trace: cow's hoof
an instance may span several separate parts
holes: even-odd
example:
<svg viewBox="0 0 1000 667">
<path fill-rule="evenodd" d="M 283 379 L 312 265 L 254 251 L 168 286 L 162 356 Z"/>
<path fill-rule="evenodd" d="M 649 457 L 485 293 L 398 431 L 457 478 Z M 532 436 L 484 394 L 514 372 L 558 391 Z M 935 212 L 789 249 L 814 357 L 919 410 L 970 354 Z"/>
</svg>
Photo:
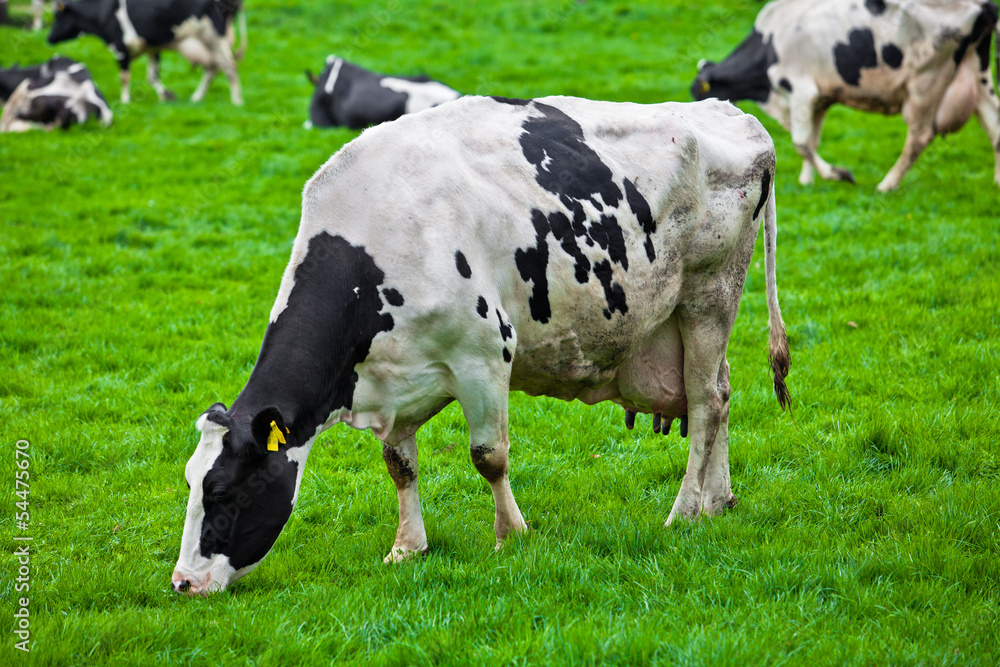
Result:
<svg viewBox="0 0 1000 667">
<path fill-rule="evenodd" d="M 411 558 L 425 555 L 428 551 L 428 547 L 416 550 L 400 547 L 393 547 L 387 556 L 383 559 L 383 563 L 390 564 L 399 563 Z"/>
<path fill-rule="evenodd" d="M 169 90 L 165 90 L 163 94 L 163 101 L 176 101 L 177 97 L 173 92 Z"/>
<path fill-rule="evenodd" d="M 887 180 L 883 180 L 877 187 L 877 191 L 884 193 L 886 193 L 894 190 L 898 187 L 898 183 L 890 182 Z"/>
<path fill-rule="evenodd" d="M 849 170 L 841 168 L 834 167 L 834 173 L 837 180 L 847 182 L 853 185 L 856 185 L 856 181 L 854 175 Z"/>
<path fill-rule="evenodd" d="M 739 503 L 738 499 L 735 495 L 731 495 L 729 499 L 726 503 L 726 508 L 731 509 L 735 508 Z"/>
</svg>

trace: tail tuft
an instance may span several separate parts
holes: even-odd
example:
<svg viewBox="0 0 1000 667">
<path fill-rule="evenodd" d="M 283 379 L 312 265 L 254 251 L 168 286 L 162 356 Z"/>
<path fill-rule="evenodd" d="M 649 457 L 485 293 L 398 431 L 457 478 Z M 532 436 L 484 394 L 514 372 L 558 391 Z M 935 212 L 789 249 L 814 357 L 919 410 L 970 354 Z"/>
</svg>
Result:
<svg viewBox="0 0 1000 667">
<path fill-rule="evenodd" d="M 774 392 L 782 409 L 788 409 L 791 404 L 791 398 L 785 382 L 790 366 L 790 357 L 786 333 L 782 322 L 776 330 L 772 329 L 769 339 L 769 359 L 774 381 Z"/>
</svg>

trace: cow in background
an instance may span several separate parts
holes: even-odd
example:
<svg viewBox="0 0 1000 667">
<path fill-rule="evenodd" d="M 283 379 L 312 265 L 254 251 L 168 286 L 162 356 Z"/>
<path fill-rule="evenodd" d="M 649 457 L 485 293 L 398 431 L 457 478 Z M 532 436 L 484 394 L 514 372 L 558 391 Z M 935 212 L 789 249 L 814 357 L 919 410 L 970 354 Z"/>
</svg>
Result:
<svg viewBox="0 0 1000 667">
<path fill-rule="evenodd" d="M 0 92 L 5 92 L 8 85 L 19 79 L 9 97 L 5 95 L 6 102 L 0 120 L 0 132 L 18 132 L 36 129 L 66 128 L 75 123 L 83 124 L 91 117 L 97 117 L 105 127 L 111 124 L 113 115 L 104 97 L 95 85 L 89 72 L 84 65 L 69 58 L 57 57 L 41 65 L 33 67 L 0 70 Z"/>
<path fill-rule="evenodd" d="M 823 120 L 828 109 L 837 102 L 860 110 L 902 115 L 909 128 L 903 152 L 877 188 L 883 192 L 895 189 L 932 138 L 959 130 L 975 112 L 993 147 L 995 156 L 994 180 L 1000 186 L 1000 104 L 990 68 L 990 47 L 998 16 L 997 5 L 987 0 L 957 0 L 941 3 L 889 0 L 777 0 L 764 7 L 756 19 L 753 32 L 722 63 L 702 62 L 691 90 L 695 99 L 753 100 L 791 132 L 794 145 L 804 161 L 798 182 L 812 184 L 814 167 L 824 179 L 855 182 L 850 171 L 829 165 L 817 152 Z"/>
<path fill-rule="evenodd" d="M 73 2 L 58 4 L 48 41 L 53 44 L 76 38 L 83 33 L 96 35 L 106 42 L 118 61 L 121 69 L 121 100 L 126 103 L 130 101 L 130 63 L 134 59 L 148 52 L 147 78 L 160 100 L 173 99 L 173 95 L 159 80 L 160 53 L 164 50 L 177 50 L 193 65 L 201 66 L 204 70 L 202 79 L 191 99 L 196 102 L 202 99 L 220 69 L 229 81 L 232 103 L 242 105 L 243 101 L 236 63 L 231 47 L 233 3 L 217 3 L 213 0 L 77 0 Z"/>
<path fill-rule="evenodd" d="M 330 55 L 322 72 L 318 78 L 309 71 L 305 74 L 315 88 L 310 107 L 310 119 L 306 124 L 306 128 L 343 126 L 352 129 L 360 129 L 396 119 L 403 115 L 418 112 L 459 98 L 461 94 L 445 85 L 426 76 L 409 77 L 384 75 L 367 70 L 334 55 Z"/>
<path fill-rule="evenodd" d="M 16 64 L 8 68 L 0 68 L 0 101 L 6 101 L 23 80 L 46 76 L 56 69 L 66 69 L 77 62 L 71 58 L 56 56 L 46 62 L 38 65 L 23 67 Z"/>
</svg>

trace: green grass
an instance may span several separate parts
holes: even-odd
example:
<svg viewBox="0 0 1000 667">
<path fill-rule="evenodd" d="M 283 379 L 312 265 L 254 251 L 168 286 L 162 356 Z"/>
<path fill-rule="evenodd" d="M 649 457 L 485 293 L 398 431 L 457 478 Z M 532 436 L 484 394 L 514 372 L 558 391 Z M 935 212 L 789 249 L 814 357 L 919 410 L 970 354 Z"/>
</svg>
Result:
<svg viewBox="0 0 1000 667">
<path fill-rule="evenodd" d="M 432 552 L 395 568 L 381 565 L 395 533 L 396 497 L 373 435 L 339 427 L 327 432 L 313 449 L 296 512 L 266 562 L 220 596 L 191 600 L 167 591 L 185 514 L 183 466 L 198 440 L 193 420 L 215 400 L 232 401 L 250 373 L 297 226 L 302 184 L 354 132 L 303 130 L 310 92 L 302 69 L 318 70 L 331 51 L 383 72 L 432 74 L 464 92 L 526 97 L 559 93 L 644 102 L 686 100 L 698 57 L 721 58 L 747 34 L 759 3 L 545 2 L 459 3 L 250 1 L 250 50 L 241 68 L 247 107 L 234 108 L 220 79 L 201 105 L 156 103 L 140 62 L 133 70 L 133 104 L 113 103 L 115 125 L 0 137 L 0 399 L 4 555 L 0 570 L 0 664 L 27 662 L 13 646 L 15 592 L 14 441 L 31 440 L 31 659 L 37 665 L 236 664 L 795 664 L 992 665 L 1000 663 L 1000 249 L 1000 204 L 988 141 L 976 123 L 929 148 L 895 194 L 877 195 L 873 189 L 900 152 L 905 129 L 901 120 L 834 109 L 825 128 L 823 155 L 855 172 L 859 184 L 797 185 L 799 162 L 787 134 L 749 103 L 775 137 L 778 154 L 778 283 L 791 346 L 794 418 L 779 411 L 767 377 L 763 256 L 758 246 L 730 347 L 732 478 L 740 505 L 720 518 L 662 529 L 685 468 L 688 440 L 652 435 L 648 419 L 626 432 L 620 409 L 511 396 L 512 486 L 533 531 L 493 554 L 492 497 L 468 458 L 466 423 L 454 405 L 421 430 L 421 496 Z M 86 62 L 109 99 L 118 100 L 117 66 L 98 40 L 84 37 L 57 50 Z M 0 62 L 37 62 L 54 53 L 42 36 L 3 26 L 0 30 Z M 164 58 L 163 80 L 185 100 L 199 80 L 178 55 Z"/>
</svg>

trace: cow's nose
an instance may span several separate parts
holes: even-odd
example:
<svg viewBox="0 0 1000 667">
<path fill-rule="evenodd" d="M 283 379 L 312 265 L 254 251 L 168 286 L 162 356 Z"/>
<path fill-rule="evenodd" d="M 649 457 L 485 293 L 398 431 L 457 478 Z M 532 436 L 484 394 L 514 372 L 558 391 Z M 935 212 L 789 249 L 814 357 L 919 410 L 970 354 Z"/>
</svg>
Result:
<svg viewBox="0 0 1000 667">
<path fill-rule="evenodd" d="M 172 582 L 174 591 L 177 592 L 184 592 L 188 590 L 191 586 L 191 582 L 187 579 L 183 579 L 179 581 Z"/>
</svg>

